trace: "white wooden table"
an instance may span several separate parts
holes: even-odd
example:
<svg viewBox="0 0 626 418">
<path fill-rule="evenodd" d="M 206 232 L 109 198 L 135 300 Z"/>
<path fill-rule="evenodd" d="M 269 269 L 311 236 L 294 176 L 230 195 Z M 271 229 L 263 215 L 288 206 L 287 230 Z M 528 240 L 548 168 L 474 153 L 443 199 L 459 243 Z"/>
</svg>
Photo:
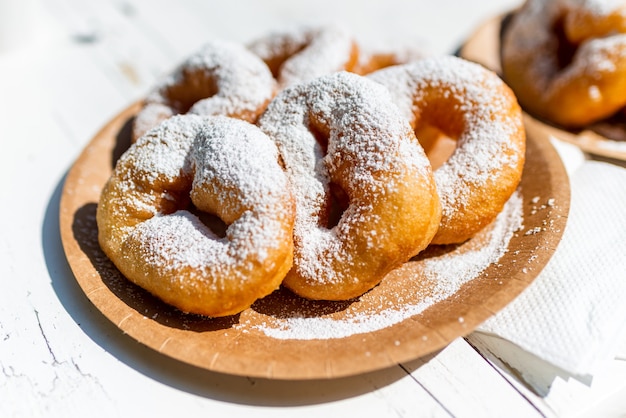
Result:
<svg viewBox="0 0 626 418">
<path fill-rule="evenodd" d="M 537 396 L 508 367 L 492 355 L 479 334 L 456 340 L 440 352 L 378 372 L 334 380 L 291 382 L 228 376 L 199 369 L 166 357 L 132 340 L 106 319 L 87 299 L 74 279 L 64 255 L 59 234 L 59 201 L 65 174 L 80 151 L 102 125 L 123 108 L 142 96 L 157 78 L 209 38 L 222 38 L 243 41 L 288 24 L 335 21 L 346 25 L 363 38 L 389 37 L 415 41 L 435 53 L 452 52 L 483 20 L 518 5 L 514 0 L 484 0 L 473 2 L 458 0 L 400 0 L 287 2 L 275 0 L 254 1 L 74 0 L 0 0 L 0 27 L 8 28 L 7 19 L 20 19 L 18 43 L 0 51 L 0 171 L 3 184 L 0 203 L 0 417 L 46 416 L 211 416 L 389 416 L 406 417 L 429 416 L 618 416 L 626 413 L 626 362 L 617 360 L 590 384 L 556 379 L 547 395 Z"/>
</svg>

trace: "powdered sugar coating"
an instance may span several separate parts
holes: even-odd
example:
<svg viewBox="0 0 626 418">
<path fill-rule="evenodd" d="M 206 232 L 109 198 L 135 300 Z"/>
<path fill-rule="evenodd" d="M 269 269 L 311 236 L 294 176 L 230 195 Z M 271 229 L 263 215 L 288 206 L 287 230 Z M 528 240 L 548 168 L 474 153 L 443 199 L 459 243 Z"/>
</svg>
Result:
<svg viewBox="0 0 626 418">
<path fill-rule="evenodd" d="M 276 146 L 256 127 L 246 122 L 225 117 L 201 117 L 193 115 L 173 116 L 144 136 L 123 155 L 103 193 L 98 216 L 101 246 L 126 277 L 182 310 L 214 316 L 236 313 L 275 289 L 291 264 L 291 237 L 294 209 L 288 181 L 279 164 Z M 186 210 L 190 199 L 199 210 L 219 216 L 228 226 L 225 237 L 219 237 L 196 216 Z"/>
<path fill-rule="evenodd" d="M 442 204 L 442 230 L 453 224 L 473 224 L 478 221 L 471 212 L 466 218 L 460 211 L 474 212 L 476 206 L 485 204 L 483 197 L 477 198 L 477 190 L 493 190 L 492 195 L 497 195 L 498 187 L 506 187 L 506 194 L 497 198 L 502 201 L 490 214 L 491 219 L 481 221 L 478 230 L 494 218 L 515 189 L 521 177 L 521 169 L 524 160 L 525 144 L 521 115 L 515 99 L 497 76 L 479 65 L 452 56 L 427 58 L 413 63 L 388 68 L 372 73 L 368 77 L 388 88 L 395 102 L 413 126 L 427 123 L 439 124 L 438 129 L 457 140 L 457 148 L 447 161 L 435 171 L 437 188 Z M 457 242 L 462 242 L 470 236 L 463 236 Z M 510 172 L 515 173 L 512 179 L 508 177 Z"/>
<path fill-rule="evenodd" d="M 250 252 L 256 252 L 263 263 L 267 252 L 278 249 L 282 244 L 276 241 L 277 231 L 282 228 L 282 220 L 288 218 L 289 204 L 282 205 L 279 200 L 285 198 L 288 187 L 285 176 L 276 163 L 278 151 L 270 141 L 260 135 L 251 125 L 234 123 L 226 118 L 213 118 L 202 124 L 192 146 L 178 146 L 177 142 L 160 137 L 161 147 L 140 154 L 139 161 L 152 160 L 150 167 L 151 175 L 157 177 L 164 176 L 171 179 L 193 173 L 190 196 L 197 209 L 217 215 L 229 224 L 225 238 L 219 238 L 193 215 L 185 210 L 176 211 L 173 217 L 166 213 L 161 213 L 136 227 L 133 232 L 133 240 L 151 245 L 158 240 L 159 250 L 146 251 L 146 263 L 151 263 L 151 256 L 162 258 L 161 262 L 174 272 L 186 264 L 193 268 L 206 269 L 207 260 L 212 260 L 211 268 L 224 269 L 227 276 L 242 276 L 240 280 L 245 280 L 241 272 L 236 273 L 239 264 L 250 258 Z M 163 146 L 174 142 L 174 153 L 170 155 L 159 150 Z M 185 149 L 189 151 L 182 166 L 181 151 Z M 253 209 L 255 216 L 249 214 Z"/>
<path fill-rule="evenodd" d="M 303 27 L 271 33 L 250 43 L 248 48 L 267 63 L 283 88 L 296 83 L 309 81 L 320 76 L 343 70 L 351 70 L 355 63 L 357 54 L 355 43 L 351 35 L 343 27 L 333 26 L 324 26 L 320 27 Z"/>
<path fill-rule="evenodd" d="M 134 137 L 138 138 L 160 122 L 175 114 L 186 113 L 208 116 L 213 115 L 222 115 L 231 116 L 254 122 L 276 92 L 276 83 L 267 67 L 260 59 L 238 43 L 219 40 L 214 40 L 206 44 L 199 50 L 190 56 L 170 74 L 158 83 L 147 96 L 145 100 L 145 107 L 137 116 L 134 129 Z"/>
<path fill-rule="evenodd" d="M 332 289 L 344 286 L 360 289 L 348 292 L 353 298 L 380 281 L 380 270 L 399 256 L 389 253 L 389 247 L 399 248 L 408 247 L 408 252 L 399 259 L 410 257 L 428 244 L 432 219 L 439 217 L 431 169 L 423 150 L 415 140 L 410 128 L 391 101 L 387 91 L 375 83 L 354 74 L 340 72 L 287 88 L 277 96 L 259 121 L 259 125 L 277 144 L 294 188 L 296 197 L 295 251 L 294 268 L 284 282 L 289 286 L 292 280 L 300 287 L 313 288 L 329 297 Z M 327 227 L 331 183 L 338 185 L 348 196 L 350 203 L 336 226 Z M 392 220 L 384 208 L 397 202 L 397 209 L 406 212 Z M 406 208 L 404 199 L 418 196 L 423 191 L 423 199 Z M 415 233 L 410 239 L 401 238 L 404 226 Z M 406 240 L 390 244 L 394 237 Z M 412 219 L 404 225 L 403 217 Z M 305 297 L 318 298 L 311 293 Z"/>
</svg>

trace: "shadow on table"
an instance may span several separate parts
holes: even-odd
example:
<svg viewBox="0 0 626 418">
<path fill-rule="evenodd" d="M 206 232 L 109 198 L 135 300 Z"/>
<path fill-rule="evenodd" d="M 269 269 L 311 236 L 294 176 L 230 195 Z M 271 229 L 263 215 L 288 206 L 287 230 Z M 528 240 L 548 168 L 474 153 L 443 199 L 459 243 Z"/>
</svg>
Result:
<svg viewBox="0 0 626 418">
<path fill-rule="evenodd" d="M 89 338 L 123 363 L 150 378 L 176 389 L 211 399 L 246 405 L 271 406 L 287 406 L 308 405 L 329 402 L 354 397 L 380 389 L 408 377 L 408 370 L 415 370 L 424 363 L 424 359 L 416 360 L 404 366 L 397 366 L 356 376 L 326 380 L 296 381 L 284 381 L 234 376 L 208 371 L 173 359 L 144 346 L 125 334 L 94 307 L 80 288 L 66 260 L 60 235 L 59 214 L 59 205 L 65 177 L 57 185 L 47 207 L 42 228 L 42 245 L 46 264 L 53 288 L 64 307 Z M 423 390 L 418 383 L 410 382 L 416 385 L 416 390 Z"/>
</svg>

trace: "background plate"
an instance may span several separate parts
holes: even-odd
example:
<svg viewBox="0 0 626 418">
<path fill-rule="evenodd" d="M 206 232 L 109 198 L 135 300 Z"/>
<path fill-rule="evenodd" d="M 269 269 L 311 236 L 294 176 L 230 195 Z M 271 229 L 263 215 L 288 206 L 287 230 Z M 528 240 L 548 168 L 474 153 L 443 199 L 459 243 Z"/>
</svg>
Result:
<svg viewBox="0 0 626 418">
<path fill-rule="evenodd" d="M 467 334 L 513 299 L 532 282 L 554 253 L 565 227 L 570 195 L 568 179 L 559 156 L 548 142 L 530 135 L 527 142 L 527 162 L 517 198 L 519 208 L 523 213 L 523 228 L 517 230 L 501 245 L 486 244 L 501 226 L 507 227 L 507 220 L 497 222 L 473 239 L 460 246 L 433 246 L 386 277 L 380 285 L 357 300 L 341 302 L 311 302 L 296 297 L 282 288 L 238 315 L 215 319 L 185 314 L 166 305 L 125 279 L 98 247 L 95 213 L 100 192 L 121 153 L 129 146 L 132 119 L 139 105 L 135 104 L 122 112 L 107 124 L 88 144 L 67 175 L 60 205 L 60 229 L 66 257 L 81 288 L 96 307 L 124 332 L 149 347 L 184 362 L 214 371 L 232 374 L 279 379 L 308 379 L 347 376 L 383 368 L 414 359 L 442 348 L 456 338 Z M 457 287 L 434 279 L 428 268 L 434 266 L 443 267 L 456 278 L 465 275 L 470 279 Z M 476 271 L 471 257 L 490 253 L 498 258 L 484 270 Z"/>
<path fill-rule="evenodd" d="M 626 121 L 605 121 L 597 123 L 587 128 L 574 131 L 564 129 L 526 113 L 524 114 L 526 129 L 530 135 L 541 138 L 554 137 L 576 145 L 584 151 L 599 156 L 626 161 Z M 513 12 L 505 15 L 494 17 L 480 26 L 459 50 L 459 56 L 472 61 L 479 63 L 501 75 L 502 75 L 500 56 L 501 35 L 506 26 L 508 20 Z M 602 132 L 612 132 L 615 139 L 607 138 Z"/>
</svg>

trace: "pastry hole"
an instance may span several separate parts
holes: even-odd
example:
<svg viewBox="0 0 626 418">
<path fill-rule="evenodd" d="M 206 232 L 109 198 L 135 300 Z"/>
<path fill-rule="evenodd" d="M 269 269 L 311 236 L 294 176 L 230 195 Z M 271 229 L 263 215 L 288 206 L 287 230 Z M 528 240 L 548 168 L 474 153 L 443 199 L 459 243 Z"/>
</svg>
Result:
<svg viewBox="0 0 626 418">
<path fill-rule="evenodd" d="M 442 132 L 441 130 L 434 126 L 430 125 L 424 125 L 415 129 L 415 133 L 429 160 L 434 171 L 435 170 L 448 160 L 455 150 L 457 145 L 457 141 Z"/>
<path fill-rule="evenodd" d="M 327 225 L 326 225 L 329 230 L 338 224 L 344 212 L 349 206 L 349 199 L 347 194 L 340 186 L 335 183 L 329 183 L 330 195 L 330 201 L 329 208 Z"/>
<path fill-rule="evenodd" d="M 557 51 L 558 65 L 560 69 L 563 69 L 570 65 L 572 61 L 577 50 L 577 46 L 568 40 L 565 32 L 565 28 L 564 19 L 560 19 L 555 22 L 553 27 L 553 31 L 558 41 L 558 49 Z"/>
<path fill-rule="evenodd" d="M 269 67 L 270 71 L 275 79 L 278 79 L 285 63 L 295 55 L 303 51 L 308 45 L 307 43 L 300 45 L 291 45 L 286 48 L 282 53 L 270 58 L 265 59 L 265 64 Z"/>
<path fill-rule="evenodd" d="M 218 237 L 222 238 L 226 237 L 226 232 L 228 225 L 224 222 L 216 215 L 212 214 L 202 211 L 192 204 L 186 209 L 193 214 Z"/>
<path fill-rule="evenodd" d="M 329 202 L 327 208 L 327 218 L 322 217 L 320 220 L 322 225 L 330 230 L 338 224 L 344 212 L 347 208 L 349 204 L 349 199 L 347 193 L 337 183 L 331 182 L 329 185 Z M 316 125 L 315 121 L 311 121 L 309 124 L 308 129 L 314 137 L 319 145 L 324 156 L 328 152 L 329 134 L 327 131 L 323 131 L 323 126 Z"/>
<path fill-rule="evenodd" d="M 330 181 L 329 186 L 329 201 L 326 213 L 326 217 L 322 216 L 320 220 L 320 226 L 331 229 L 338 224 L 344 212 L 349 205 L 349 199 L 347 194 L 339 184 Z M 323 125 L 317 125 L 313 119 L 309 124 L 308 129 L 313 136 L 320 147 L 323 155 L 326 155 L 328 150 L 329 136 L 329 132 L 325 129 Z"/>
<path fill-rule="evenodd" d="M 309 132 L 313 135 L 317 142 L 320 146 L 324 155 L 327 153 L 329 140 L 329 134 L 323 131 L 311 120 L 308 127 Z"/>
<path fill-rule="evenodd" d="M 194 71 L 186 70 L 183 75 L 183 82 L 172 85 L 168 87 L 165 96 L 170 104 L 179 114 L 186 114 L 194 104 L 199 101 L 214 96 L 218 91 L 218 87 L 214 79 L 198 71 Z"/>
</svg>

